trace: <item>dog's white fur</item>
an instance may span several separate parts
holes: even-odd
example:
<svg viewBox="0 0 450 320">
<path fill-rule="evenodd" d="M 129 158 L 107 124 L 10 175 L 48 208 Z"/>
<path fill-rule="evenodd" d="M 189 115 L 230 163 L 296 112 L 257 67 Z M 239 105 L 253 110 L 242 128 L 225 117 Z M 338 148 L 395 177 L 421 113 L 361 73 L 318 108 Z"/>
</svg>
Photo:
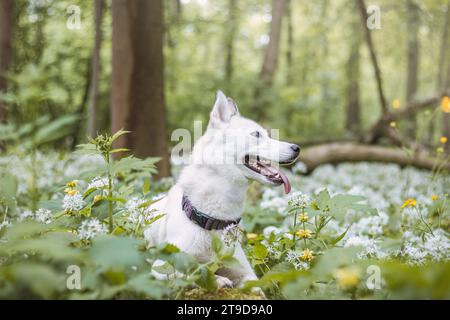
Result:
<svg viewBox="0 0 450 320">
<path fill-rule="evenodd" d="M 183 169 L 178 181 L 169 191 L 166 197 L 152 205 L 151 208 L 166 215 L 152 224 L 144 233 L 146 239 L 150 245 L 155 245 L 165 242 L 171 243 L 183 251 L 193 256 L 201 263 L 208 262 L 212 257 L 213 253 L 211 247 L 211 233 L 216 232 L 220 235 L 223 231 L 219 230 L 209 231 L 200 227 L 186 217 L 181 205 L 183 193 L 187 195 L 192 204 L 199 210 L 215 218 L 223 220 L 234 220 L 241 217 L 244 205 L 246 190 L 251 180 L 257 180 L 266 184 L 274 183 L 244 166 L 240 161 L 248 154 L 265 158 L 277 163 L 291 161 L 297 157 L 298 153 L 293 151 L 290 144 L 270 138 L 265 130 L 255 122 L 241 116 L 234 102 L 218 90 L 215 103 L 212 110 L 207 130 L 203 136 L 196 142 L 192 154 L 192 163 Z M 218 287 L 229 286 L 239 286 L 249 280 L 256 280 L 257 278 L 239 243 L 235 250 L 235 257 L 240 263 L 240 267 L 218 270 L 217 277 Z M 257 131 L 260 135 L 259 139 L 253 135 Z"/>
</svg>

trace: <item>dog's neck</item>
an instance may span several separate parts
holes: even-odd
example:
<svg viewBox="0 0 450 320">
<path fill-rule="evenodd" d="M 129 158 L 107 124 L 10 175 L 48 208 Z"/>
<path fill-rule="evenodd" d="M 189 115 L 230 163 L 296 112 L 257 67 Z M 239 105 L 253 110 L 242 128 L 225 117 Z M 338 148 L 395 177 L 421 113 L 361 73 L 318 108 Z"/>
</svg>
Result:
<svg viewBox="0 0 450 320">
<path fill-rule="evenodd" d="M 233 169 L 224 165 L 220 166 L 196 165 L 189 165 L 182 170 L 178 184 L 182 189 L 196 209 L 214 218 L 222 220 L 234 220 L 241 217 L 244 207 L 246 190 L 249 184 L 248 180 L 237 174 L 233 175 Z"/>
</svg>

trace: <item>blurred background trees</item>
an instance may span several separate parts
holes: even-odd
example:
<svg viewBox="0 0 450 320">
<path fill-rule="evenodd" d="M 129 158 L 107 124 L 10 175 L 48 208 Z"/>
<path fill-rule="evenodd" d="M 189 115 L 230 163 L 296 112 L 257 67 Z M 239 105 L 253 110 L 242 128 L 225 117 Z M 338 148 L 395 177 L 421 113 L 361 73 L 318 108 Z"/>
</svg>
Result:
<svg viewBox="0 0 450 320">
<path fill-rule="evenodd" d="M 321 145 L 305 151 L 305 162 L 314 159 L 328 162 L 377 159 L 423 166 L 438 157 L 448 162 L 440 149 L 448 150 L 450 131 L 450 99 L 443 99 L 450 87 L 449 4 L 447 0 L 407 0 L 395 1 L 331 0 L 309 1 L 277 0 L 183 0 L 149 1 L 97 0 L 88 1 L 44 0 L 1 0 L 0 5 L 0 119 L 7 124 L 25 124 L 43 115 L 56 119 L 69 113 L 82 117 L 71 134 L 54 145 L 59 148 L 71 148 L 91 134 L 123 128 L 134 132 L 119 143 L 130 148 L 139 156 L 160 156 L 164 160 L 159 164 L 160 176 L 169 175 L 169 161 L 170 131 L 181 127 L 193 130 L 193 120 L 202 120 L 205 127 L 216 89 L 220 88 L 237 101 L 242 114 L 261 122 L 268 127 L 280 129 L 281 138 L 309 146 Z M 369 30 L 366 26 L 368 4 L 380 8 L 381 28 Z M 79 7 L 79 27 L 67 22 L 77 13 L 68 9 L 72 6 Z M 317 150 L 324 148 L 328 157 L 319 160 Z M 345 160 L 334 151 L 345 147 Z M 404 147 L 409 150 L 405 161 Z"/>
</svg>

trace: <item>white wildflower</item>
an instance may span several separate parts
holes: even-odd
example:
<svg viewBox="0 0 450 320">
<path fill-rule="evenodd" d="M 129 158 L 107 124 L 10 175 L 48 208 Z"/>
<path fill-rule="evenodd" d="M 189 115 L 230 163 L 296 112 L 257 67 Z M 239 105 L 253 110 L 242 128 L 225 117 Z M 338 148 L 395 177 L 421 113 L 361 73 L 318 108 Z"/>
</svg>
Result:
<svg viewBox="0 0 450 320">
<path fill-rule="evenodd" d="M 11 222 L 10 222 L 7 220 L 6 220 L 1 223 L 0 224 L 0 232 L 4 227 L 5 229 L 11 226 Z"/>
<path fill-rule="evenodd" d="M 276 235 L 280 234 L 282 231 L 281 229 L 274 226 L 268 226 L 263 229 L 263 233 L 265 238 L 269 238 L 272 233 L 274 233 Z"/>
<path fill-rule="evenodd" d="M 222 233 L 221 238 L 225 245 L 229 248 L 234 248 L 237 243 L 239 243 L 242 235 L 242 231 L 239 226 L 238 224 L 231 224 L 224 228 Z"/>
<path fill-rule="evenodd" d="M 50 210 L 41 208 L 37 210 L 34 216 L 34 218 L 35 220 L 45 224 L 48 224 L 52 222 L 52 215 Z"/>
<path fill-rule="evenodd" d="M 81 224 L 77 231 L 78 233 L 78 238 L 84 240 L 88 240 L 93 238 L 98 235 L 105 234 L 107 233 L 107 229 L 98 219 L 94 218 L 91 219 L 85 220 L 84 219 Z"/>
<path fill-rule="evenodd" d="M 102 189 L 108 186 L 108 179 L 106 178 L 98 177 L 93 178 L 87 187 L 87 190 L 94 189 Z"/>
<path fill-rule="evenodd" d="M 266 247 L 267 251 L 269 254 L 270 255 L 275 255 L 279 253 L 279 251 L 272 245 L 267 245 Z"/>
<path fill-rule="evenodd" d="M 438 261 L 444 261 L 450 259 L 450 241 L 448 237 L 442 229 L 437 229 L 439 230 L 434 230 L 433 234 L 427 234 L 425 237 L 425 242 L 423 246 L 426 252 L 430 255 L 433 260 Z"/>
<path fill-rule="evenodd" d="M 306 208 L 309 204 L 310 203 L 310 199 L 308 195 L 299 191 L 294 193 L 290 196 L 290 197 L 288 201 L 289 206 L 293 207 L 294 208 L 302 209 Z"/>
<path fill-rule="evenodd" d="M 384 259 L 388 257 L 387 253 L 382 251 L 378 245 L 376 240 L 369 238 L 365 236 L 349 236 L 345 241 L 344 247 L 361 247 L 361 251 L 357 254 L 358 258 L 363 259 L 370 257 L 373 257 L 379 259 Z"/>
<path fill-rule="evenodd" d="M 297 173 L 301 173 L 303 174 L 307 172 L 307 167 L 305 163 L 300 161 L 298 161 L 292 168 L 292 170 L 293 172 L 299 174 Z"/>
<path fill-rule="evenodd" d="M 156 211 L 152 210 L 149 206 L 144 204 L 148 201 L 137 197 L 133 197 L 126 202 L 125 207 L 126 211 L 128 214 L 127 220 L 134 224 L 141 224 L 145 222 L 148 222 L 155 217 Z"/>
<path fill-rule="evenodd" d="M 361 218 L 361 219 L 352 225 L 349 231 L 349 234 L 365 235 L 369 235 L 373 236 L 382 235 L 383 233 L 383 227 L 388 224 L 389 218 L 387 214 L 383 212 L 380 212 L 379 215 L 375 215 Z"/>
<path fill-rule="evenodd" d="M 405 246 L 403 251 L 403 255 L 409 258 L 409 264 L 416 265 L 420 265 L 424 263 L 427 256 L 426 252 L 416 247 L 412 244 L 408 242 Z"/>
<path fill-rule="evenodd" d="M 292 250 L 291 250 L 287 251 L 287 252 L 285 260 L 290 263 L 293 263 L 297 261 L 299 257 L 299 253 L 296 252 Z"/>
<path fill-rule="evenodd" d="M 79 193 L 73 194 L 75 195 L 66 194 L 63 200 L 63 209 L 67 211 L 78 211 L 82 209 L 85 204 L 85 203 L 81 194 Z"/>
<path fill-rule="evenodd" d="M 310 266 L 307 262 L 301 261 L 297 261 L 293 263 L 295 269 L 298 270 L 307 270 L 311 267 Z"/>
<path fill-rule="evenodd" d="M 28 210 L 27 210 L 23 212 L 19 215 L 18 220 L 19 221 L 23 221 L 29 219 L 34 218 L 34 215 L 32 211 Z"/>
</svg>

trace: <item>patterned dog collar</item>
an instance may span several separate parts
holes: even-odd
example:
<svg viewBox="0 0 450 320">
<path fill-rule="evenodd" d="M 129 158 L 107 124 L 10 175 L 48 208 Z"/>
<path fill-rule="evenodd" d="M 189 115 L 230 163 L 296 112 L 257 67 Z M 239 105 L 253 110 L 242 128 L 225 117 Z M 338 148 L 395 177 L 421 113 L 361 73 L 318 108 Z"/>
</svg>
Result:
<svg viewBox="0 0 450 320">
<path fill-rule="evenodd" d="M 201 227 L 207 230 L 221 230 L 225 228 L 230 225 L 236 225 L 240 223 L 240 218 L 236 220 L 222 220 L 214 218 L 196 209 L 189 200 L 186 195 L 183 195 L 182 202 L 182 206 L 183 210 L 188 218 L 195 223 Z"/>
</svg>

